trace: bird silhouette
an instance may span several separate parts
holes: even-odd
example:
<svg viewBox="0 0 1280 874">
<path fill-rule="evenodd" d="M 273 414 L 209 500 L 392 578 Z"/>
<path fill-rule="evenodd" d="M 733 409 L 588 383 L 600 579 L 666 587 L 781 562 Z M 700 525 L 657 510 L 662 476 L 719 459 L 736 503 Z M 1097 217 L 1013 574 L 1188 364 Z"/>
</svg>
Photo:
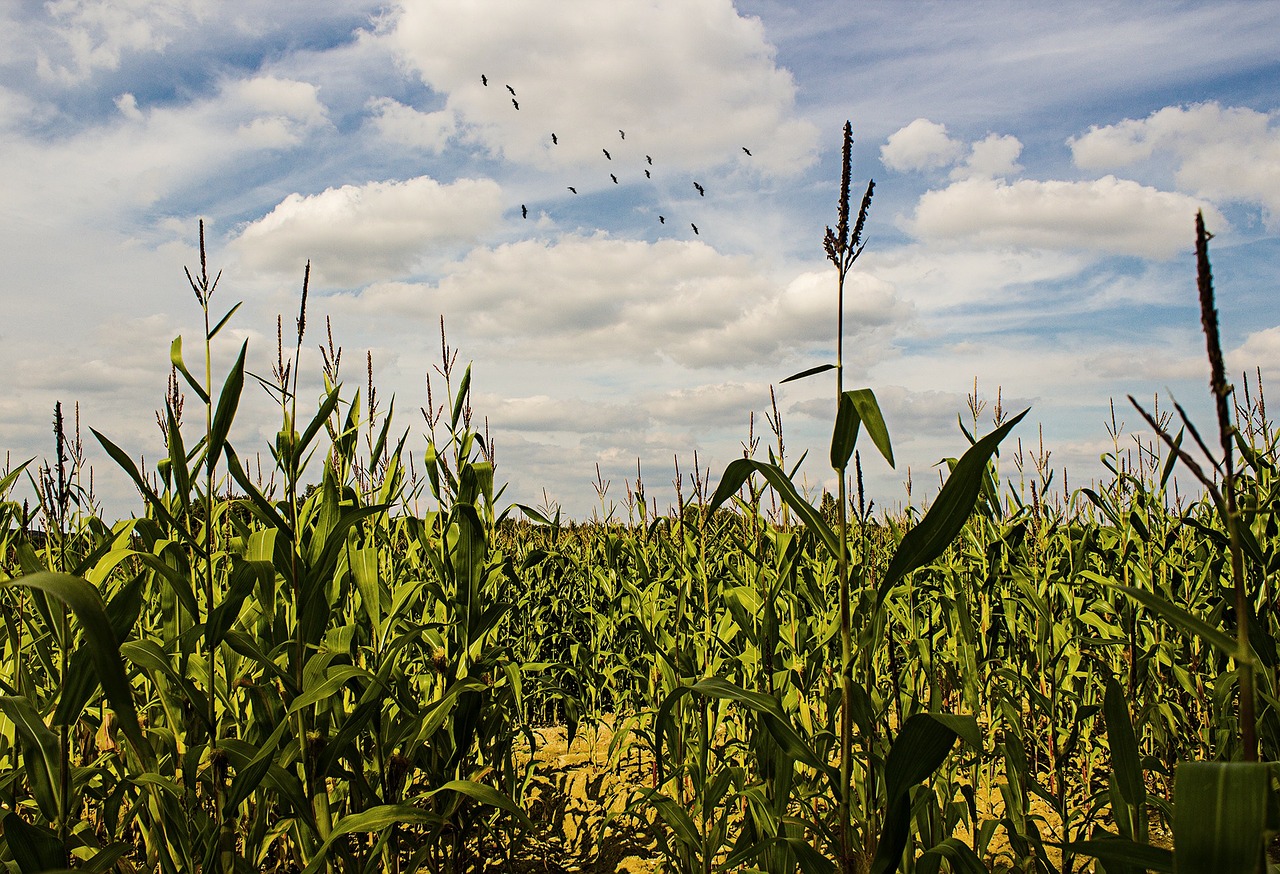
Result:
<svg viewBox="0 0 1280 874">
<path fill-rule="evenodd" d="M 516 92 L 514 91 L 513 87 L 508 84 L 509 85 L 506 85 L 507 90 L 511 93 L 513 97 L 516 96 Z"/>
<path fill-rule="evenodd" d="M 665 224 L 665 217 L 661 215 L 659 215 L 659 219 L 660 223 Z"/>
<path fill-rule="evenodd" d="M 752 155 L 751 151 L 745 147 L 746 146 L 742 147 L 742 151 L 748 156 L 752 156 Z"/>
<path fill-rule="evenodd" d="M 482 84 L 486 87 L 488 86 L 488 82 L 487 77 L 486 75 L 482 74 L 481 78 L 482 80 Z"/>
<path fill-rule="evenodd" d="M 611 173 L 610 176 L 614 184 L 619 184 L 618 179 L 616 175 Z"/>
<path fill-rule="evenodd" d="M 625 131 L 619 129 L 620 137 L 623 140 L 625 140 Z"/>
<path fill-rule="evenodd" d="M 705 196 L 705 190 L 702 185 L 694 181 L 693 187 L 699 192 L 700 196 Z"/>
<path fill-rule="evenodd" d="M 551 135 L 551 139 L 553 143 L 554 144 L 558 144 L 558 139 L 554 131 Z"/>
<path fill-rule="evenodd" d="M 700 235 L 699 229 L 698 228 L 696 224 L 691 223 L 691 226 L 695 235 Z"/>
<path fill-rule="evenodd" d="M 526 205 L 522 204 L 521 207 L 522 214 L 522 218 L 528 219 L 527 218 L 528 213 Z"/>
<path fill-rule="evenodd" d="M 519 110 L 519 106 L 518 102 L 514 99 L 512 99 L 513 106 L 514 106 L 516 110 Z"/>
<path fill-rule="evenodd" d="M 607 149 L 602 149 L 602 151 L 608 160 L 612 160 L 611 155 Z"/>
<path fill-rule="evenodd" d="M 650 156 L 646 155 L 646 160 L 649 165 L 653 165 L 653 161 Z"/>
<path fill-rule="evenodd" d="M 571 186 L 568 186 L 568 190 L 569 190 L 576 195 L 578 193 L 575 187 Z"/>
<path fill-rule="evenodd" d="M 648 169 L 644 170 L 646 178 L 651 178 L 651 176 L 650 171 Z"/>
</svg>

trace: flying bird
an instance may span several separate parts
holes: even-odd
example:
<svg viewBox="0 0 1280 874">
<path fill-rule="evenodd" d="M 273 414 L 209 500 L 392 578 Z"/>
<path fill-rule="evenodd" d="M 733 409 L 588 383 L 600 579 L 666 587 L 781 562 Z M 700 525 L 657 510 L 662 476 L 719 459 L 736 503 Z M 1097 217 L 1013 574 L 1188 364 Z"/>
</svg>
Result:
<svg viewBox="0 0 1280 874">
<path fill-rule="evenodd" d="M 558 140 L 557 135 L 553 132 L 551 135 L 551 137 L 553 144 L 558 144 Z"/>
<path fill-rule="evenodd" d="M 705 196 L 705 190 L 701 184 L 694 182 L 693 187 L 699 192 L 700 196 Z"/>
<path fill-rule="evenodd" d="M 661 215 L 659 215 L 659 219 L 660 223 L 665 224 L 665 217 Z"/>
<path fill-rule="evenodd" d="M 516 110 L 519 110 L 519 106 L 518 102 L 514 99 L 512 99 L 513 106 L 514 106 Z"/>
<path fill-rule="evenodd" d="M 751 151 L 745 147 L 746 146 L 742 147 L 742 151 L 748 156 L 752 156 L 752 155 Z"/>
<path fill-rule="evenodd" d="M 482 74 L 481 79 L 482 79 L 482 83 L 486 88 L 488 85 L 488 80 L 486 75 Z"/>
<path fill-rule="evenodd" d="M 605 156 L 608 160 L 612 160 L 611 156 L 608 150 L 606 149 L 602 149 L 603 152 Z"/>
<path fill-rule="evenodd" d="M 522 204 L 521 207 L 522 214 L 522 218 L 528 219 L 527 218 L 528 213 L 526 205 Z"/>
<path fill-rule="evenodd" d="M 611 173 L 610 175 L 612 180 L 615 184 L 619 184 L 616 175 Z"/>
<path fill-rule="evenodd" d="M 625 140 L 625 131 L 619 129 L 620 137 L 623 140 Z"/>
<path fill-rule="evenodd" d="M 651 176 L 650 171 L 648 169 L 644 170 L 646 178 L 651 178 Z"/>
<path fill-rule="evenodd" d="M 575 187 L 571 186 L 568 186 L 568 190 L 569 190 L 576 195 L 578 193 Z"/>
<path fill-rule="evenodd" d="M 699 231 L 697 225 L 692 223 L 691 222 L 691 226 L 695 235 L 699 235 Z"/>
<path fill-rule="evenodd" d="M 646 160 L 649 165 L 653 164 L 652 158 L 650 156 L 646 155 Z"/>
<path fill-rule="evenodd" d="M 516 92 L 514 91 L 513 87 L 508 84 L 509 85 L 506 85 L 507 90 L 511 93 L 513 97 L 516 96 Z"/>
</svg>

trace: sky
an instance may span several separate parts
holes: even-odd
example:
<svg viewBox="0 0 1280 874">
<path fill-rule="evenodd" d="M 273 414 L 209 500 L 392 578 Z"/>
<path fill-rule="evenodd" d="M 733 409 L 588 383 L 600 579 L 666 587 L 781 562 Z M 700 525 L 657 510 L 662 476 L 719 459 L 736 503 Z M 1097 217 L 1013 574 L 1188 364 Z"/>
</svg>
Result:
<svg viewBox="0 0 1280 874">
<path fill-rule="evenodd" d="M 299 392 L 303 407 L 319 401 L 327 316 L 347 397 L 364 390 L 371 361 L 379 408 L 423 466 L 427 374 L 440 405 L 441 317 L 461 368 L 471 361 L 473 425 L 489 432 L 504 500 L 558 507 L 577 519 L 624 509 L 638 470 L 661 510 L 672 500 L 677 458 L 687 495 L 694 466 L 714 483 L 754 435 L 765 458 L 775 395 L 788 465 L 810 453 L 797 475 L 812 494 L 836 481 L 825 463 L 835 409 L 832 373 L 781 385 L 783 377 L 835 359 L 836 283 L 821 240 L 836 218 L 843 123 L 853 123 L 854 197 L 875 181 L 863 252 L 845 286 L 845 387 L 874 390 L 894 444 L 895 467 L 862 447 L 867 494 L 885 509 L 928 500 L 943 458 L 963 453 L 976 380 L 980 433 L 991 430 L 994 409 L 1032 411 L 1008 440 L 1000 469 L 1017 483 L 1039 453 L 1059 490 L 1100 480 L 1104 453 L 1132 451 L 1145 432 L 1125 397 L 1181 401 L 1203 430 L 1213 430 L 1195 289 L 1194 214 L 1206 215 L 1228 365 L 1235 380 L 1280 377 L 1280 54 L 1280 5 L 1268 2 L 1047 4 L 828 0 L 433 0 L 298 2 L 167 0 L 53 0 L 0 6 L 0 448 L 12 464 L 53 455 L 53 404 L 78 410 L 96 497 L 110 518 L 139 512 L 140 497 L 87 431 L 93 427 L 152 468 L 165 449 L 154 411 L 164 407 L 170 342 L 179 335 L 197 370 L 203 317 L 183 271 L 199 269 L 198 222 L 205 221 L 215 318 L 243 303 L 213 344 L 216 383 L 247 340 L 247 369 L 270 380 L 279 315 L 292 347 L 305 263 L 312 263 Z M 265 458 L 281 420 L 271 395 L 250 379 L 230 438 L 240 456 Z M 204 423 L 189 392 L 183 433 L 192 446 Z"/>
</svg>

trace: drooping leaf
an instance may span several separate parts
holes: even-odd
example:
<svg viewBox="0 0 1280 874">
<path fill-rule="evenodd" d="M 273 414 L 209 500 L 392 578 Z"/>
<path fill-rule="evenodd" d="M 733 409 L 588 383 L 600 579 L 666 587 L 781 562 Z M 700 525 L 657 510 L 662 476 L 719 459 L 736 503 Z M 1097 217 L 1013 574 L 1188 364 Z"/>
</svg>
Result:
<svg viewBox="0 0 1280 874">
<path fill-rule="evenodd" d="M 152 750 L 141 732 L 130 686 L 125 673 L 119 645 L 98 591 L 84 579 L 65 574 L 45 571 L 20 577 L 5 584 L 35 589 L 58 599 L 70 607 L 84 632 L 86 643 L 94 653 L 92 664 L 104 691 L 117 716 L 122 731 L 142 761 L 148 764 L 153 760 Z"/>
<path fill-rule="evenodd" d="M 987 473 L 987 465 L 1002 439 L 1029 413 L 1028 408 L 978 441 L 961 457 L 923 519 L 904 536 L 877 590 L 877 607 L 881 604 L 892 587 L 909 573 L 938 558 L 959 533 L 976 505 Z"/>
</svg>

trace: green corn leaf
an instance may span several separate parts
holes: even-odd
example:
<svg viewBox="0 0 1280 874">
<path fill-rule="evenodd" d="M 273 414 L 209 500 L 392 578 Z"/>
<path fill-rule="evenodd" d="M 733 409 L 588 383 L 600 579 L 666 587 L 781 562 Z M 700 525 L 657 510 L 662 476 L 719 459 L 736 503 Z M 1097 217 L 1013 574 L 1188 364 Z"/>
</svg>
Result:
<svg viewBox="0 0 1280 874">
<path fill-rule="evenodd" d="M 439 823 L 441 819 L 439 815 L 407 803 L 379 805 L 344 817 L 336 823 L 330 835 L 323 843 L 302 874 L 316 874 L 324 867 L 327 854 L 333 843 L 344 835 L 355 833 L 379 832 L 395 824 L 416 825 L 430 825 Z M 509 797 L 486 785 L 467 780 L 452 780 L 430 791 L 421 794 L 418 799 L 425 800 L 443 792 L 451 792 L 468 797 L 479 803 L 501 809 L 513 815 L 526 828 L 533 828 L 527 817 Z"/>
<path fill-rule="evenodd" d="M 850 398 L 861 422 L 871 440 L 890 466 L 894 468 L 894 459 L 889 434 L 877 401 L 870 388 L 844 392 L 844 396 Z"/>
<path fill-rule="evenodd" d="M 297 444 L 296 453 L 300 456 L 307 448 L 336 408 L 339 401 L 339 387 L 334 387 L 328 394 L 303 433 Z"/>
<path fill-rule="evenodd" d="M 160 519 L 171 530 L 178 533 L 186 545 L 195 551 L 201 558 L 207 558 L 202 545 L 187 531 L 186 527 L 179 523 L 168 510 L 164 503 L 141 474 L 130 456 L 95 429 L 89 429 L 112 458 L 126 473 L 143 494 L 149 505 Z"/>
<path fill-rule="evenodd" d="M 712 498 L 708 511 L 713 512 L 731 497 L 737 493 L 752 473 L 760 473 L 784 501 L 823 542 L 834 557 L 839 551 L 838 538 L 816 509 L 802 498 L 792 482 L 780 468 L 774 465 L 747 458 L 738 458 L 728 465 Z"/>
<path fill-rule="evenodd" d="M 178 336 L 171 343 L 170 357 L 172 365 L 184 378 L 188 384 L 197 395 L 202 403 L 209 404 L 208 394 L 201 383 L 188 371 L 183 361 L 182 346 L 182 337 Z"/>
<path fill-rule="evenodd" d="M 265 741 L 252 759 L 244 767 L 237 766 L 236 773 L 225 803 L 224 816 L 233 818 L 237 809 L 261 783 L 274 760 L 274 756 L 290 724 L 288 720 L 282 719 L 269 738 Z"/>
<path fill-rule="evenodd" d="M 57 775 L 59 771 L 60 755 L 58 737 L 49 729 L 28 698 L 16 696 L 2 696 L 0 700 L 0 710 L 14 725 L 20 738 L 24 765 L 30 789 L 42 814 L 50 821 L 56 820 L 59 814 Z"/>
<path fill-rule="evenodd" d="M 3 499 L 23 472 L 34 460 L 34 457 L 19 465 L 2 478 L 0 478 L 0 499 Z"/>
<path fill-rule="evenodd" d="M 190 679 L 180 674 L 171 664 L 170 657 L 154 639 L 142 639 L 126 642 L 119 647 L 119 653 L 130 661 L 153 675 L 162 675 L 179 688 L 188 701 L 200 701 L 202 696 Z M 207 714 L 199 708 L 195 708 L 194 715 L 208 730 Z"/>
<path fill-rule="evenodd" d="M 234 480 L 249 498 L 251 505 L 262 519 L 271 527 L 282 534 L 286 540 L 292 539 L 291 527 L 278 512 L 273 504 L 257 487 L 245 471 L 232 447 L 228 445 L 225 449 L 228 470 Z"/>
<path fill-rule="evenodd" d="M 219 321 L 209 332 L 207 336 L 207 340 L 212 340 L 220 331 L 242 305 L 244 301 L 240 301 L 235 304 Z"/>
<path fill-rule="evenodd" d="M 206 472 L 212 474 L 221 455 L 240 400 L 244 379 L 244 365 L 248 340 L 242 344 L 238 357 L 228 374 L 218 400 L 217 408 L 212 421 L 212 427 L 205 460 Z"/>
<path fill-rule="evenodd" d="M 11 811 L 3 816 L 4 838 L 21 874 L 35 874 L 39 872 L 64 871 L 68 862 L 67 850 L 52 830 L 25 822 L 18 814 Z"/>
<path fill-rule="evenodd" d="M 854 449 L 861 424 L 861 418 L 849 391 L 840 396 L 830 451 L 830 462 L 833 469 L 838 472 L 845 471 Z"/>
<path fill-rule="evenodd" d="M 1145 803 L 1145 791 L 1137 741 L 1129 712 L 1127 699 L 1118 681 L 1113 677 L 1108 679 L 1104 700 L 1104 716 L 1113 769 L 1120 792 L 1129 808 L 1140 809 Z"/>
<path fill-rule="evenodd" d="M 166 402 L 165 417 L 169 452 L 170 470 L 176 494 L 184 509 L 189 508 L 191 493 L 191 472 L 188 467 L 181 432 L 172 409 Z"/>
<path fill-rule="evenodd" d="M 886 816 L 871 868 L 872 874 L 892 874 L 899 866 L 910 832 L 910 803 L 909 794 L 911 787 L 930 777 L 943 762 L 957 740 L 962 739 L 981 750 L 980 735 L 975 718 L 919 712 L 908 719 L 891 746 L 885 765 Z"/>
<path fill-rule="evenodd" d="M 882 604 L 890 589 L 906 575 L 938 558 L 959 533 L 975 507 L 987 474 L 987 465 L 1002 440 L 1029 413 L 1028 408 L 975 443 L 960 459 L 923 519 L 904 536 L 877 590 L 876 607 Z"/>
<path fill-rule="evenodd" d="M 292 702 L 288 710 L 290 714 L 329 698 L 338 692 L 346 683 L 355 678 L 361 678 L 372 682 L 376 682 L 374 675 L 364 669 L 350 665 L 341 665 L 328 669 L 325 680 L 316 687 L 306 691 Z"/>
<path fill-rule="evenodd" d="M 87 644 L 95 654 L 92 664 L 101 685 L 116 714 L 123 733 L 133 746 L 135 754 L 146 764 L 152 763 L 153 754 L 141 731 L 130 685 L 126 676 L 118 642 L 98 591 L 83 578 L 47 571 L 21 577 L 4 584 L 34 589 L 56 598 L 71 608 L 84 632 Z"/>
<path fill-rule="evenodd" d="M 787 756 L 822 771 L 829 771 L 828 766 L 804 742 L 794 728 L 776 698 L 762 693 L 745 690 L 721 677 L 712 677 L 698 681 L 688 690 L 693 693 L 733 701 L 765 716 L 766 727 Z"/>
<path fill-rule="evenodd" d="M 56 725 L 74 725 L 82 713 L 87 703 L 100 686 L 92 664 L 95 654 L 92 646 L 82 643 L 71 656 L 62 689 L 52 722 Z M 146 578 L 141 572 L 119 589 L 106 606 L 106 613 L 117 640 L 123 640 L 129 636 L 142 608 L 142 588 Z"/>
<path fill-rule="evenodd" d="M 302 874 L 316 874 L 326 868 L 328 852 L 334 842 L 347 834 L 377 832 L 396 824 L 411 825 L 426 825 L 440 822 L 438 814 L 406 804 L 386 804 L 369 808 L 363 811 L 345 816 L 335 824 L 333 830 L 312 858 Z"/>
<path fill-rule="evenodd" d="M 451 430 L 456 432 L 459 421 L 466 401 L 470 386 L 472 368 L 470 363 L 465 370 L 457 391 L 452 408 L 451 417 Z"/>
<path fill-rule="evenodd" d="M 936 856 L 945 859 L 949 862 L 953 874 L 989 874 L 989 870 L 973 850 L 961 840 L 953 837 L 946 839 L 932 847 L 923 854 L 924 857 Z"/>
<path fill-rule="evenodd" d="M 1174 853 L 1168 849 L 1121 838 L 1096 838 L 1061 845 L 1063 852 L 1088 856 L 1099 859 L 1105 864 L 1121 867 L 1130 866 L 1163 874 L 1171 874 L 1175 870 Z"/>
<path fill-rule="evenodd" d="M 1236 639 L 1155 593 L 1131 586 L 1115 585 L 1120 591 L 1158 613 L 1185 631 L 1195 635 L 1238 661 L 1256 661 L 1251 652 L 1242 659 Z"/>
<path fill-rule="evenodd" d="M 828 363 L 807 369 L 782 379 L 779 384 L 783 384 L 802 379 L 831 370 L 836 369 L 836 365 Z"/>
<path fill-rule="evenodd" d="M 701 841 L 696 824 L 685 809 L 673 799 L 660 793 L 652 793 L 646 798 L 646 802 L 652 806 L 681 843 L 690 848 L 696 850 L 700 847 Z"/>
<path fill-rule="evenodd" d="M 371 624 L 371 630 L 375 637 L 381 637 L 382 632 L 381 587 L 379 573 L 379 549 L 375 547 L 366 547 L 352 551 L 350 558 L 350 569 L 361 599 L 362 607 Z"/>
<path fill-rule="evenodd" d="M 1252 874 L 1265 868 L 1263 861 L 1272 765 L 1258 762 L 1198 762 L 1180 762 L 1175 774 L 1174 839 L 1174 870 L 1180 874 L 1195 872 L 1214 872 L 1218 874 Z"/>
<path fill-rule="evenodd" d="M 210 614 L 205 624 L 206 647 L 214 648 L 223 641 L 227 632 L 238 618 L 245 600 L 260 586 L 269 585 L 275 576 L 275 567 L 268 561 L 250 561 L 238 559 L 233 562 L 228 590 L 221 601 Z"/>
</svg>

